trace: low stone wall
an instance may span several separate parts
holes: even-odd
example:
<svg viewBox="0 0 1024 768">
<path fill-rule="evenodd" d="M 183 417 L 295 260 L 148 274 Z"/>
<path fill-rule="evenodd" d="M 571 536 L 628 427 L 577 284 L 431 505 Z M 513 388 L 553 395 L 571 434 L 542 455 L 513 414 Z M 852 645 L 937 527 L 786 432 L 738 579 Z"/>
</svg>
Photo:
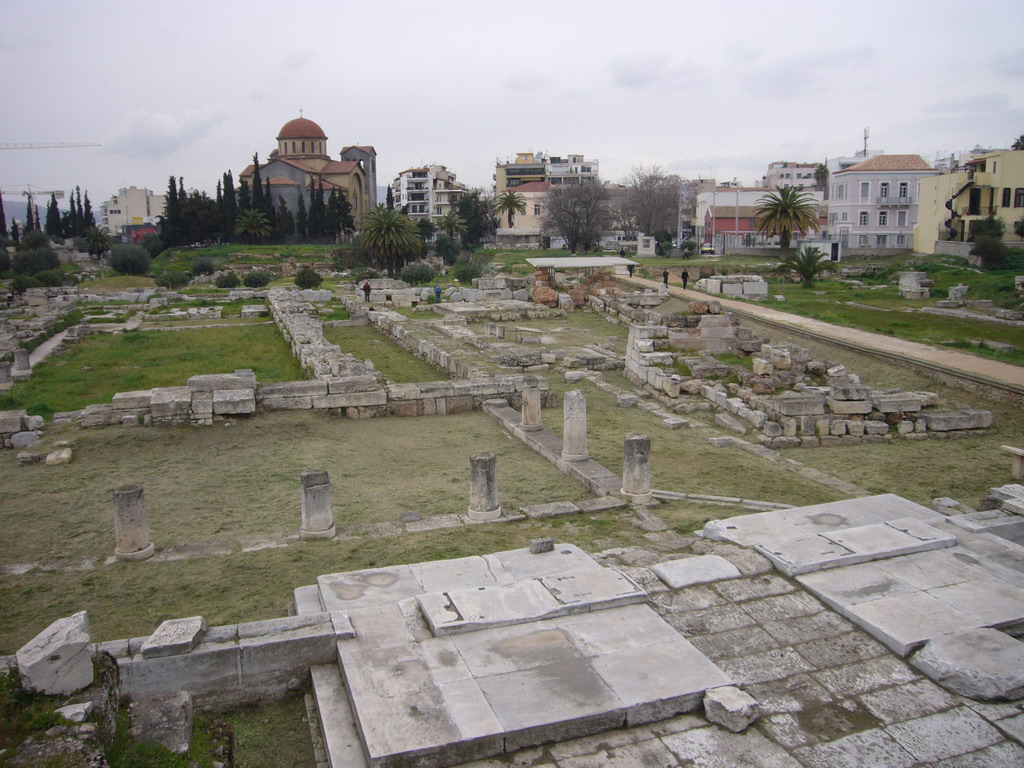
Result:
<svg viewBox="0 0 1024 768">
<path fill-rule="evenodd" d="M 40 431 L 44 425 L 44 419 L 40 416 L 29 416 L 25 410 L 13 410 L 9 411 L 0 411 L 0 449 L 23 449 L 40 438 Z"/>
<path fill-rule="evenodd" d="M 394 340 L 401 347 L 411 352 L 419 358 L 443 371 L 454 378 L 463 379 L 490 378 L 490 373 L 472 366 L 427 340 L 418 336 L 405 325 L 406 318 L 402 315 L 390 312 L 373 312 L 369 318 L 377 330 Z M 465 322 L 462 318 L 461 326 L 465 327 Z"/>
</svg>

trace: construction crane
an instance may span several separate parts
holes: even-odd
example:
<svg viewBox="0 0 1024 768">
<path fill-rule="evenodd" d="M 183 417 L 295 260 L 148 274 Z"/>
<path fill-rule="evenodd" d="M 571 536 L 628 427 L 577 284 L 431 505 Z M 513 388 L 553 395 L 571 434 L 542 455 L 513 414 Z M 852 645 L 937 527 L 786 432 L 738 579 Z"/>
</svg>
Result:
<svg viewBox="0 0 1024 768">
<path fill-rule="evenodd" d="M 57 142 L 53 143 L 0 143 L 0 150 L 46 149 L 70 148 L 85 147 L 98 147 L 103 145 L 96 143 L 78 143 Z"/>
</svg>

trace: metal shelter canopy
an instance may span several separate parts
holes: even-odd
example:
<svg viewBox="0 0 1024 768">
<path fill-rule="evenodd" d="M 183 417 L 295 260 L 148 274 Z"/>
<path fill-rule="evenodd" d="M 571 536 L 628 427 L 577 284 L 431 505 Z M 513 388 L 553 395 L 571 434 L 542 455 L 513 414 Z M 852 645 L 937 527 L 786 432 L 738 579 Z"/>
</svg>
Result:
<svg viewBox="0 0 1024 768">
<path fill-rule="evenodd" d="M 593 257 L 589 256 L 572 256 L 568 257 L 551 257 L 531 258 L 525 259 L 532 267 L 545 268 L 582 269 L 636 265 L 640 262 L 616 256 Z"/>
</svg>

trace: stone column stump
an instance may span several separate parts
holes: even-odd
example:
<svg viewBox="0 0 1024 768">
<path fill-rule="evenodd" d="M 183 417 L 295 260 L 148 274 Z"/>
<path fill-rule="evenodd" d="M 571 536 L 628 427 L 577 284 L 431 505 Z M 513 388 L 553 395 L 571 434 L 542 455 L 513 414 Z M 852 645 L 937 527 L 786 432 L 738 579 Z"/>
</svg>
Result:
<svg viewBox="0 0 1024 768">
<path fill-rule="evenodd" d="M 13 362 L 12 371 L 17 372 L 29 371 L 31 368 L 29 360 L 29 352 L 22 348 L 17 348 L 13 350 Z"/>
<path fill-rule="evenodd" d="M 637 433 L 631 433 L 626 436 L 624 443 L 624 457 L 623 484 L 620 495 L 637 504 L 649 503 L 653 498 L 651 490 L 650 436 Z"/>
<path fill-rule="evenodd" d="M 114 555 L 118 559 L 128 561 L 143 561 L 154 555 L 155 548 L 151 540 L 142 484 L 130 484 L 118 488 L 113 491 L 115 538 L 116 544 Z"/>
<path fill-rule="evenodd" d="M 301 473 L 300 484 L 302 494 L 301 501 L 301 518 L 300 539 L 308 539 L 333 538 L 336 534 L 330 495 L 330 480 L 326 470 L 315 470 Z"/>
<path fill-rule="evenodd" d="M 496 456 L 492 453 L 473 454 L 470 458 L 470 500 L 468 510 L 468 516 L 471 520 L 480 521 L 497 520 L 501 515 L 501 508 L 498 500 L 496 470 Z"/>
<path fill-rule="evenodd" d="M 522 391 L 522 405 L 520 429 L 524 431 L 536 431 L 542 429 L 542 392 L 535 383 L 525 387 Z"/>
<path fill-rule="evenodd" d="M 563 447 L 561 456 L 564 461 L 583 461 L 589 459 L 590 455 L 587 446 L 587 404 L 584 395 L 578 390 L 571 390 L 564 395 L 563 408 L 564 417 L 563 424 Z"/>
</svg>

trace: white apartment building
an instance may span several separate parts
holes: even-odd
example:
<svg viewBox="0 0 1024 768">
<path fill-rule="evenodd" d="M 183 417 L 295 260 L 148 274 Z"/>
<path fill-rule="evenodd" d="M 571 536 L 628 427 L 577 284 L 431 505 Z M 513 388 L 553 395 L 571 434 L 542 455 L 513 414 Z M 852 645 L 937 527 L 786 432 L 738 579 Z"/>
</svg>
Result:
<svg viewBox="0 0 1024 768">
<path fill-rule="evenodd" d="M 163 216 L 165 205 L 165 196 L 157 194 L 146 188 L 131 187 L 120 189 L 118 193 L 101 205 L 99 226 L 111 235 L 120 238 L 128 234 L 125 228 L 137 227 L 158 226 L 158 217 Z"/>
<path fill-rule="evenodd" d="M 770 162 L 763 186 L 773 189 L 784 186 L 803 188 L 812 188 L 816 184 L 814 174 L 818 164 L 810 163 L 801 163 L 784 161 Z"/>
<path fill-rule="evenodd" d="M 599 181 L 599 162 L 595 160 L 587 160 L 583 155 L 573 154 L 562 156 L 554 156 L 539 152 L 521 152 L 516 155 L 515 159 L 496 163 L 496 171 L 494 177 L 496 194 L 500 194 L 508 189 L 532 182 L 546 182 L 552 185 L 595 183 Z"/>
<path fill-rule="evenodd" d="M 391 184 L 396 207 L 401 208 L 407 207 L 408 215 L 415 220 L 428 218 L 437 219 L 457 209 L 460 198 L 468 188 L 457 181 L 455 173 L 450 171 L 443 165 L 431 165 L 401 171 Z"/>
</svg>

